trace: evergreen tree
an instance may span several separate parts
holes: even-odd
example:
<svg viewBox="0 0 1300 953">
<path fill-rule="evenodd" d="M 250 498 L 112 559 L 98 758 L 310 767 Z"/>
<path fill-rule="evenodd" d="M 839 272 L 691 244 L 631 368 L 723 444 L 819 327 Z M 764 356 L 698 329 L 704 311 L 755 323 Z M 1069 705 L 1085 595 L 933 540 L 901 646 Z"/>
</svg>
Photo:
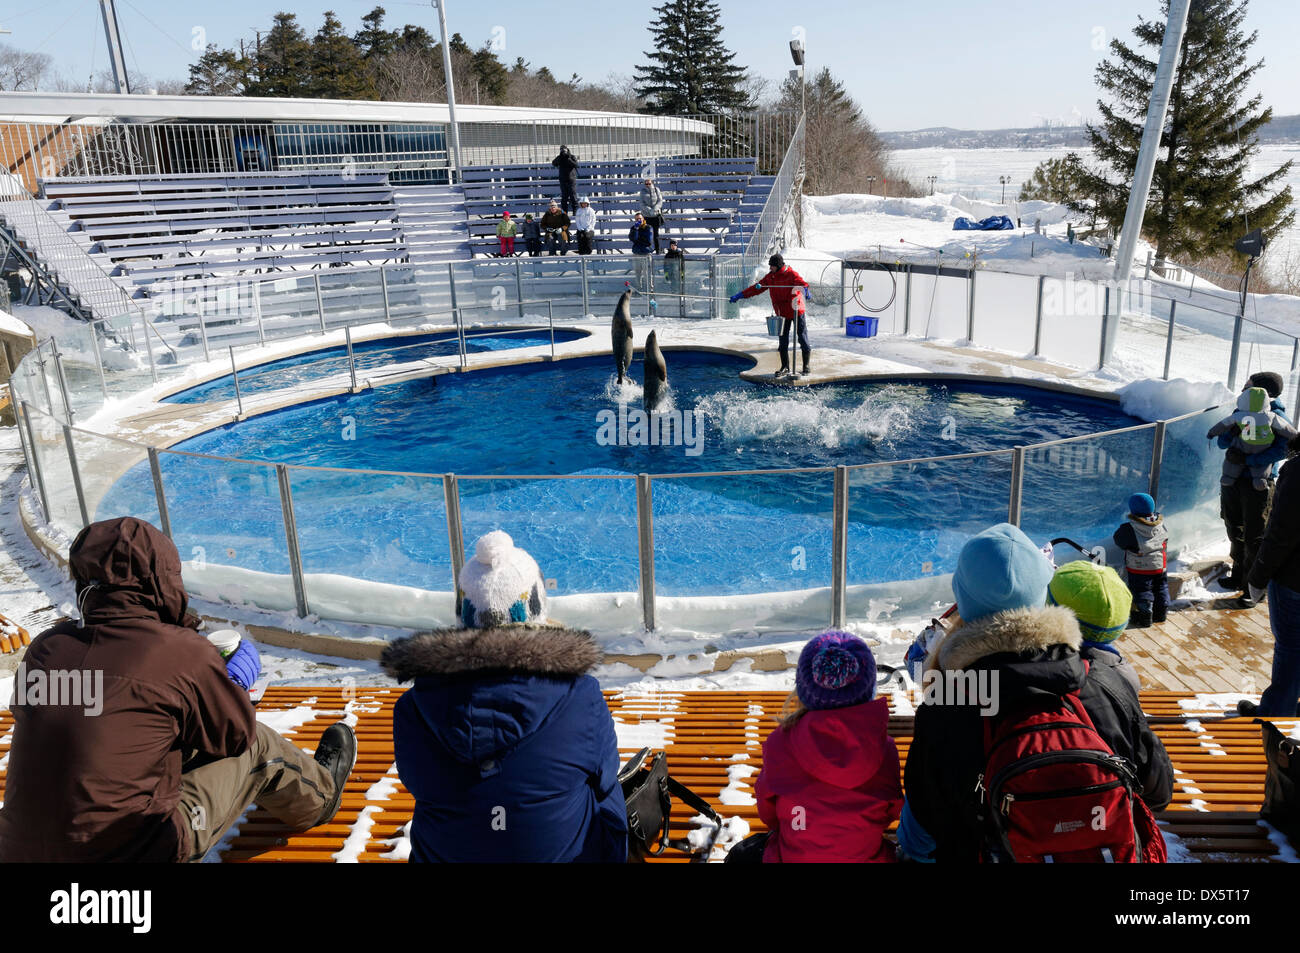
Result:
<svg viewBox="0 0 1300 953">
<path fill-rule="evenodd" d="M 1295 218 L 1290 187 L 1279 188 L 1292 163 L 1253 180 L 1249 178 L 1251 158 L 1258 152 L 1258 130 L 1272 119 L 1272 108 L 1261 109 L 1262 96 L 1247 97 L 1252 78 L 1263 62 L 1247 62 L 1257 35 L 1243 30 L 1249 0 L 1192 0 L 1184 45 L 1179 60 L 1142 230 L 1156 246 L 1156 257 L 1195 259 L 1231 250 L 1233 239 L 1258 226 L 1270 236 L 1291 225 Z M 1084 193 L 1097 196 L 1097 210 L 1115 226 L 1123 221 L 1167 18 L 1168 0 L 1162 0 L 1166 19 L 1138 21 L 1136 47 L 1113 39 L 1110 58 L 1097 66 L 1097 84 L 1110 101 L 1100 101 L 1101 123 L 1088 129 L 1093 151 L 1106 171 L 1083 173 Z"/>
<path fill-rule="evenodd" d="M 1018 197 L 1019 201 L 1039 200 L 1061 204 L 1077 203 L 1084 195 L 1083 170 L 1081 160 L 1077 153 L 1070 152 L 1067 156 L 1045 160 L 1035 168 L 1030 179 L 1023 184 Z"/>
<path fill-rule="evenodd" d="M 510 83 L 508 71 L 492 50 L 488 42 L 481 49 L 473 53 L 470 58 L 470 73 L 474 83 L 478 102 L 500 105 L 505 103 Z"/>
<path fill-rule="evenodd" d="M 185 86 L 185 93 L 192 95 L 233 96 L 243 95 L 250 81 L 251 62 L 229 49 L 220 49 L 214 44 L 209 44 L 199 59 L 189 67 L 189 79 Z"/>
<path fill-rule="evenodd" d="M 372 98 L 374 94 L 364 68 L 363 58 L 355 43 L 344 31 L 341 23 L 332 11 L 325 11 L 323 24 L 313 39 L 310 50 L 310 66 L 309 95 L 315 98 L 336 99 L 353 99 Z"/>
<path fill-rule="evenodd" d="M 734 63 L 734 56 L 723 44 L 721 37 L 720 9 L 714 0 L 667 0 L 662 6 L 654 7 L 657 18 L 649 27 L 656 50 L 642 54 L 649 59 L 648 65 L 636 67 L 636 93 L 647 101 L 646 112 L 665 115 L 732 112 L 753 109 L 755 105 L 744 89 L 745 71 Z"/>
<path fill-rule="evenodd" d="M 257 81 L 247 90 L 251 95 L 285 97 L 310 95 L 309 88 L 312 47 L 304 32 L 298 25 L 295 14 L 280 12 L 275 15 L 272 28 L 257 50 Z"/>
<path fill-rule="evenodd" d="M 383 24 L 386 13 L 383 7 L 377 6 L 369 13 L 362 17 L 363 28 L 353 37 L 354 44 L 367 64 L 373 64 L 394 51 L 400 34 L 395 31 L 384 30 Z"/>
</svg>

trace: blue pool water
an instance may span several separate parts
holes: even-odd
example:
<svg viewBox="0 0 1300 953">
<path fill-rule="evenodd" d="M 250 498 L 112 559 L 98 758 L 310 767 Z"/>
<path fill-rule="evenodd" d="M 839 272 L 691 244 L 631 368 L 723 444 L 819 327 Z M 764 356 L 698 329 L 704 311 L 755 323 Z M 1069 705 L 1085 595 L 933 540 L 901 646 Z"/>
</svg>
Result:
<svg viewBox="0 0 1300 953">
<path fill-rule="evenodd" d="M 557 582 L 559 592 L 636 591 L 638 575 L 635 483 L 601 476 L 834 466 L 992 450 L 1135 425 L 1114 403 L 994 384 L 871 383 L 779 388 L 747 384 L 736 376 L 750 362 L 701 352 L 667 352 L 672 409 L 699 415 L 699 442 L 654 446 L 615 442 L 621 398 L 635 424 L 640 387 L 615 385 L 611 358 L 568 360 L 418 380 L 278 411 L 201 435 L 175 449 L 214 455 L 312 466 L 486 475 L 571 474 L 578 480 L 459 479 L 465 545 L 493 528 L 506 529 Z M 743 593 L 829 585 L 833 473 L 656 478 L 653 493 L 657 591 L 664 595 Z M 881 582 L 949 572 L 968 536 L 1007 517 L 1012 455 L 850 471 L 849 583 Z M 290 470 L 304 569 L 431 589 L 450 589 L 449 553 L 441 478 Z M 270 468 L 163 453 L 162 464 L 174 534 L 183 557 L 287 574 L 288 561 L 275 472 Z M 1038 543 L 1063 534 L 1085 541 L 1107 538 L 1122 518 L 1125 499 L 1147 486 L 1152 437 L 1150 429 L 1032 453 L 1026 459 L 1022 526 Z M 100 504 L 96 517 L 156 513 L 147 465 L 126 474 Z M 1196 449 L 1172 440 L 1166 448 L 1163 505 L 1172 509 L 1189 502 L 1197 481 L 1179 477 L 1202 466 Z"/>
<path fill-rule="evenodd" d="M 239 390 L 245 395 L 287 387 L 323 376 L 347 371 L 347 350 L 345 345 L 309 352 L 251 367 L 239 372 Z M 458 354 L 457 336 L 453 331 L 430 334 L 405 336 L 399 339 L 388 338 L 356 343 L 353 348 L 354 362 L 358 373 L 398 362 Z M 473 330 L 467 331 L 466 349 L 469 354 L 550 344 L 552 331 L 548 328 L 536 328 L 502 335 Z M 187 404 L 236 398 L 233 376 L 227 375 L 163 398 L 167 402 Z M 584 332 L 568 329 L 555 329 L 554 339 L 557 344 L 586 336 Z"/>
</svg>

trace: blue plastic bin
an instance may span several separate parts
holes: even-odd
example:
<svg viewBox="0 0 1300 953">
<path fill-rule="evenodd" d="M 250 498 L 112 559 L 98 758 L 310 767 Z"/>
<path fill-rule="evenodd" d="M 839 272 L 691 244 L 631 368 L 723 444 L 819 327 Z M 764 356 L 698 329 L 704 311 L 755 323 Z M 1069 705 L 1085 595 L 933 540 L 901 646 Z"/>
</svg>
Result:
<svg viewBox="0 0 1300 953">
<path fill-rule="evenodd" d="M 851 316 L 846 319 L 846 335 L 851 337 L 868 338 L 876 336 L 878 329 L 878 316 L 859 316 Z"/>
</svg>

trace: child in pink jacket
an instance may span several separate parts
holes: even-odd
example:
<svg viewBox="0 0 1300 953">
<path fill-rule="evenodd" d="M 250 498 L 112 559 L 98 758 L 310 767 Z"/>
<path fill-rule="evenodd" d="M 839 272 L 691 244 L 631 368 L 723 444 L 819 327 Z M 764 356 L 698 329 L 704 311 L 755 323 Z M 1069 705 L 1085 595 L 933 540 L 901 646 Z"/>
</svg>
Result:
<svg viewBox="0 0 1300 953">
<path fill-rule="evenodd" d="M 759 815 L 771 832 L 764 854 L 764 862 L 894 862 L 893 844 L 883 839 L 886 828 L 899 817 L 903 801 L 897 747 L 887 731 L 889 713 L 886 699 L 876 697 L 876 663 L 867 644 L 855 636 L 831 630 L 810 641 L 801 652 L 796 675 L 796 692 L 790 697 L 795 709 L 764 742 L 762 770 L 755 784 Z"/>
</svg>

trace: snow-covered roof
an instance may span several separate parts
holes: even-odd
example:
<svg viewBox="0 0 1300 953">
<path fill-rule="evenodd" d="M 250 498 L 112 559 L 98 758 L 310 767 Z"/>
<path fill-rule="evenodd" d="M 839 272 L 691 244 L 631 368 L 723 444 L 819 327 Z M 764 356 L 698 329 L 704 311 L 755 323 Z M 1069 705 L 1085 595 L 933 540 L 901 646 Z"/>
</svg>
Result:
<svg viewBox="0 0 1300 953">
<path fill-rule="evenodd" d="M 0 95 L 0 114 L 10 121 L 33 122 L 106 120 L 111 118 L 142 121 L 188 120 L 212 122 L 233 121 L 256 121 L 449 123 L 449 107 L 443 103 L 419 103 L 255 97 L 28 92 L 6 92 Z M 541 122 L 605 123 L 613 119 L 619 126 L 646 129 L 669 128 L 711 133 L 712 123 L 640 114 L 544 108 L 456 104 L 458 123 Z"/>
</svg>

